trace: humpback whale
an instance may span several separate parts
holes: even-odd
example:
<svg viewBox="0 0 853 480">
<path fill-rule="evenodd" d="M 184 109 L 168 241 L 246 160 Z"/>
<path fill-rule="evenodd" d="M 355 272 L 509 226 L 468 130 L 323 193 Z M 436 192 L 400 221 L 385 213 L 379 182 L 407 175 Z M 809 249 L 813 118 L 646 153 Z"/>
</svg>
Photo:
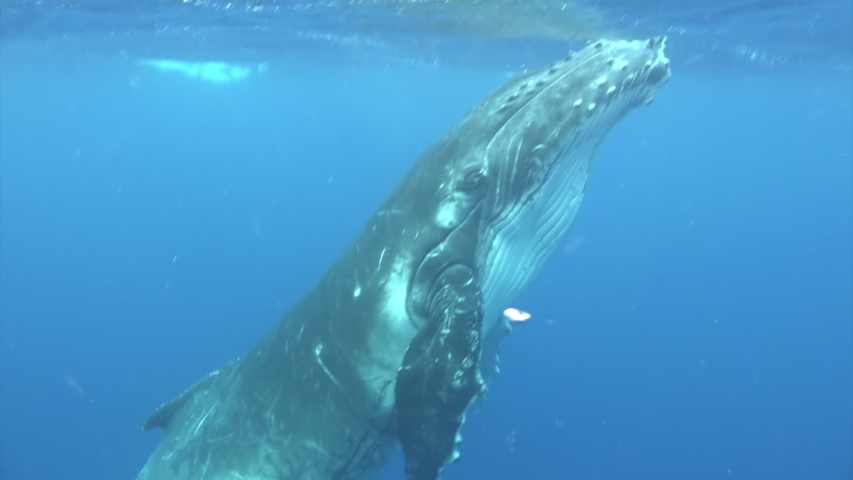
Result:
<svg viewBox="0 0 853 480">
<path fill-rule="evenodd" d="M 500 314 L 540 268 L 569 230 L 581 203 L 596 151 L 608 131 L 632 109 L 649 104 L 671 75 L 662 37 L 639 41 L 596 40 L 564 59 L 506 83 L 473 108 L 414 164 L 349 247 L 320 280 L 270 332 L 245 355 L 198 381 L 175 399 L 156 408 L 142 429 L 163 428 L 164 435 L 138 476 L 139 480 L 333 480 L 370 478 L 386 464 L 395 448 L 402 446 L 406 479 L 435 480 L 459 455 L 460 431 L 469 405 L 485 391 L 484 369 L 507 327 Z"/>
</svg>

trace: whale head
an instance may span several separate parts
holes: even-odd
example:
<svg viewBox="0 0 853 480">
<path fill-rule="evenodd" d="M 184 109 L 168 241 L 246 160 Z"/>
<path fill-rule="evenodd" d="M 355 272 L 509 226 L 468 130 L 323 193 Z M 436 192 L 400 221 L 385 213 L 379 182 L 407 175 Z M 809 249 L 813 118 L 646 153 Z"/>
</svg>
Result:
<svg viewBox="0 0 853 480">
<path fill-rule="evenodd" d="M 470 121 L 481 122 L 481 132 L 489 131 L 470 152 L 474 158 L 467 159 L 478 167 L 485 190 L 478 256 L 485 307 L 484 330 L 491 328 L 507 305 L 538 270 L 564 237 L 578 212 L 597 148 L 611 128 L 631 110 L 652 103 L 658 90 L 670 77 L 669 61 L 664 54 L 665 38 L 657 38 L 643 41 L 598 41 L 546 68 L 526 74 L 507 84 L 487 98 L 472 112 Z"/>
<path fill-rule="evenodd" d="M 664 53 L 664 38 L 641 41 L 598 41 L 559 62 L 511 81 L 481 102 L 424 155 L 398 187 L 394 205 L 405 208 L 418 222 L 416 241 L 406 243 L 419 252 L 409 287 L 407 311 L 417 332 L 408 346 L 395 385 L 397 432 L 403 447 L 407 475 L 412 479 L 437 479 L 445 465 L 459 458 L 460 431 L 467 407 L 485 388 L 481 373 L 502 331 L 494 328 L 502 312 L 537 272 L 568 231 L 578 211 L 598 146 L 612 127 L 632 109 L 649 104 L 670 76 L 669 62 Z"/>
</svg>

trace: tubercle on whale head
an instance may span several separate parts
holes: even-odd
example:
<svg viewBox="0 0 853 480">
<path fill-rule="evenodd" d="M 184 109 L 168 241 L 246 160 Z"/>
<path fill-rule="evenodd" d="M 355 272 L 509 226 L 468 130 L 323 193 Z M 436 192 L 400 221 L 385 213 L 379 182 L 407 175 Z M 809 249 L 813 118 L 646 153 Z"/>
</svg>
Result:
<svg viewBox="0 0 853 480">
<path fill-rule="evenodd" d="M 589 105 L 613 96 L 630 87 L 643 87 L 655 89 L 663 85 L 670 77 L 669 60 L 665 55 L 666 37 L 655 37 L 644 41 L 608 40 L 597 40 L 578 52 L 569 52 L 564 60 L 553 62 L 547 67 L 527 73 L 521 76 L 482 102 L 480 108 L 492 109 L 496 114 L 505 113 L 512 116 L 526 104 L 529 99 L 539 96 L 562 81 L 572 88 L 577 88 L 577 83 L 565 78 L 568 74 L 575 77 L 596 76 L 588 79 L 591 89 L 587 98 L 580 98 L 581 102 L 578 106 L 585 105 L 589 110 Z M 590 62 L 593 58 L 605 55 L 604 59 L 599 58 L 594 62 Z M 593 93 L 602 88 L 604 95 Z M 578 99 L 570 99 L 570 103 L 574 106 Z"/>
</svg>

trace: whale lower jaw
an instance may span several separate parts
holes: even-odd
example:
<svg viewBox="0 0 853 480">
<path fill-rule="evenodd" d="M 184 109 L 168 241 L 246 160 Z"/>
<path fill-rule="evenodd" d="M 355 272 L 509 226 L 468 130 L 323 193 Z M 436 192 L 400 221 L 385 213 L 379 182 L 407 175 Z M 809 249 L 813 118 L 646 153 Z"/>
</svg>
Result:
<svg viewBox="0 0 853 480">
<path fill-rule="evenodd" d="M 590 144 L 571 153 L 572 158 L 561 161 L 552 178 L 547 181 L 539 193 L 541 198 L 525 207 L 529 211 L 519 212 L 518 222 L 498 231 L 492 232 L 492 246 L 483 262 L 483 293 L 485 301 L 484 334 L 488 334 L 493 328 L 500 328 L 499 322 L 503 312 L 537 273 L 563 240 L 571 227 L 580 209 L 586 184 L 589 178 L 595 150 L 595 144 Z"/>
</svg>

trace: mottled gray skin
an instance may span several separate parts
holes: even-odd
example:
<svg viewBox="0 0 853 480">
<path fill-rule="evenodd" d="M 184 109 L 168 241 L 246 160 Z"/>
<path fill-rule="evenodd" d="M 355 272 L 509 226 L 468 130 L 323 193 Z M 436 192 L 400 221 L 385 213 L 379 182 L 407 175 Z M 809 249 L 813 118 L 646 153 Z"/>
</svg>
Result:
<svg viewBox="0 0 853 480">
<path fill-rule="evenodd" d="M 373 476 L 386 462 L 396 441 L 402 445 L 408 479 L 435 480 L 447 464 L 455 460 L 465 411 L 484 388 L 480 365 L 484 346 L 493 348 L 505 325 L 497 319 L 565 236 L 579 208 L 596 149 L 607 132 L 630 110 L 649 103 L 669 77 L 669 63 L 663 53 L 663 39 L 643 41 L 600 41 L 549 67 L 510 81 L 482 102 L 423 155 L 393 191 L 360 234 L 309 294 L 248 354 L 198 382 L 173 401 L 156 409 L 143 428 L 162 428 L 166 434 L 139 475 L 138 480 L 364 479 Z"/>
</svg>

